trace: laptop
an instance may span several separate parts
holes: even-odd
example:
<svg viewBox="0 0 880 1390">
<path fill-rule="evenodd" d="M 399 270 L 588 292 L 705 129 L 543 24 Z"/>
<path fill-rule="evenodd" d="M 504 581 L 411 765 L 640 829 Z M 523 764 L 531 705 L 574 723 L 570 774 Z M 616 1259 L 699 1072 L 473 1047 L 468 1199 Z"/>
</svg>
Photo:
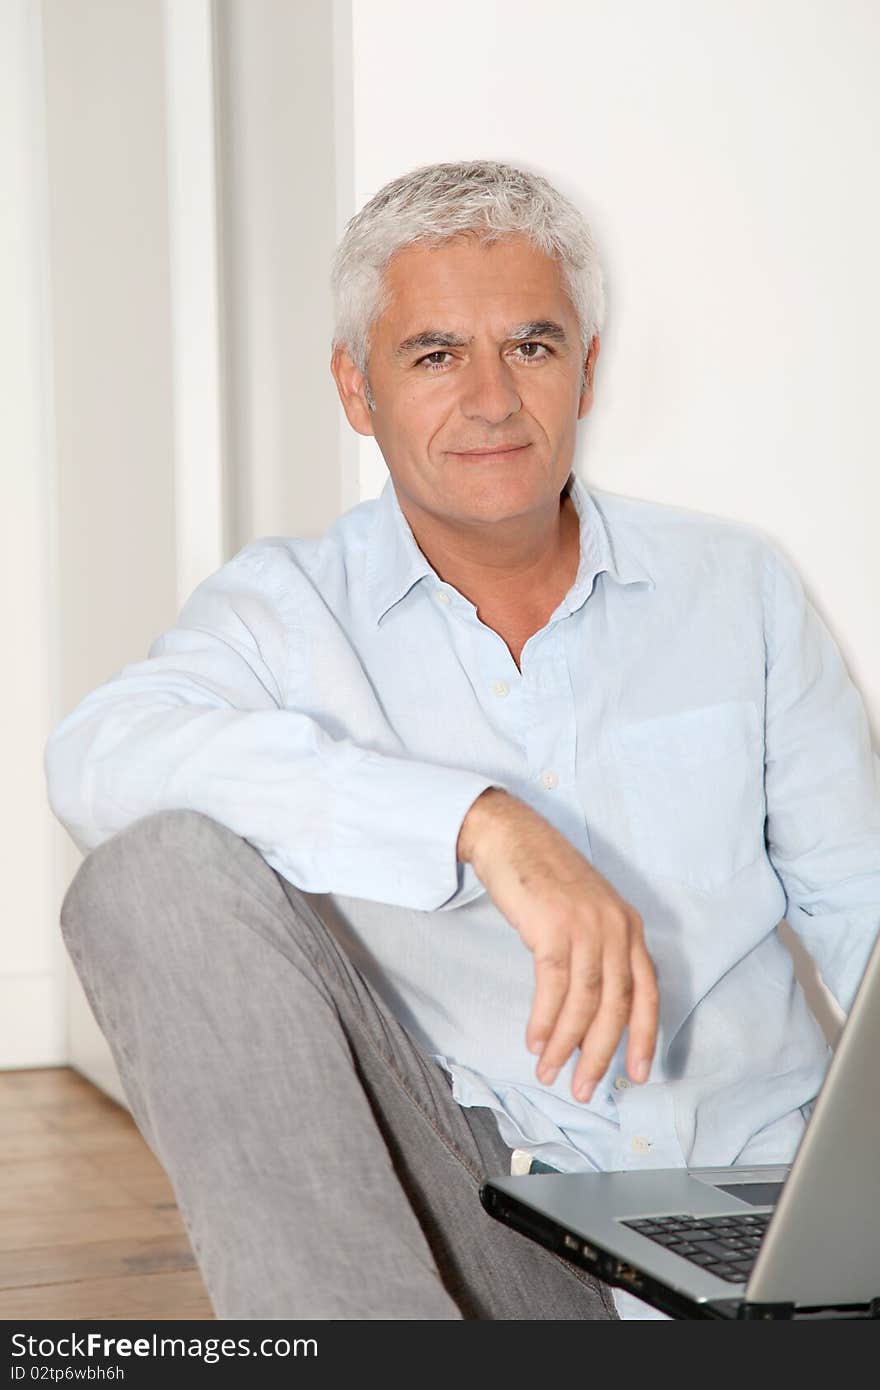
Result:
<svg viewBox="0 0 880 1390">
<path fill-rule="evenodd" d="M 880 940 L 878 936 L 811 1116 L 791 1165 L 571 1173 L 544 1170 L 486 1179 L 478 1193 L 485 1209 L 494 1217 L 615 1286 L 620 1287 L 675 1318 L 760 1319 L 880 1318 Z"/>
</svg>

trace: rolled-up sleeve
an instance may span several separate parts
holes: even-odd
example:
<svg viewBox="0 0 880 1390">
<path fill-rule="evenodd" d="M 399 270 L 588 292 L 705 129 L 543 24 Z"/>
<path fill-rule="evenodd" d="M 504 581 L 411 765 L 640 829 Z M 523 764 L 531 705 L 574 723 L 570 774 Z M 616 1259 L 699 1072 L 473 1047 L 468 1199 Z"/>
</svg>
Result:
<svg viewBox="0 0 880 1390">
<path fill-rule="evenodd" d="M 765 770 L 767 850 L 786 893 L 786 920 L 800 936 L 841 1008 L 848 1012 L 880 925 L 880 757 L 873 747 L 864 701 L 847 670 L 835 640 L 807 596 L 794 566 L 769 543 L 765 554 L 766 674 Z"/>
<path fill-rule="evenodd" d="M 320 717 L 286 706 L 284 684 L 288 645 L 294 637 L 266 579 L 261 552 L 247 548 L 197 588 L 182 609 L 175 626 L 154 641 L 145 660 L 130 664 L 83 698 L 50 735 L 43 754 L 49 805 L 83 854 L 139 818 L 166 809 L 192 809 L 210 816 L 253 844 L 271 866 L 296 886 L 314 893 L 333 892 L 422 910 L 446 910 L 462 905 L 486 891 L 471 867 L 456 860 L 459 829 L 471 804 L 487 787 L 506 785 L 491 776 L 408 757 L 380 753 L 323 724 Z M 383 717 L 374 702 L 364 716 L 372 730 Z"/>
</svg>

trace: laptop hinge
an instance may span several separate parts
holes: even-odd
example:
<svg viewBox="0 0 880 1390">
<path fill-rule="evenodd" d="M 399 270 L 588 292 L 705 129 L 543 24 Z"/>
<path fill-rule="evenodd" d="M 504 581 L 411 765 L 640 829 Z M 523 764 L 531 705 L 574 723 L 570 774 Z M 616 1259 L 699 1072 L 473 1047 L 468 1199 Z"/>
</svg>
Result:
<svg viewBox="0 0 880 1390">
<path fill-rule="evenodd" d="M 771 1320 L 792 1319 L 795 1315 L 795 1305 L 791 1303 L 766 1303 L 746 1302 L 739 1298 L 707 1300 L 703 1306 L 706 1311 L 705 1316 L 734 1320 Z"/>
<path fill-rule="evenodd" d="M 776 1303 L 751 1303 L 744 1301 L 740 1303 L 737 1316 L 741 1320 L 767 1320 L 790 1319 L 795 1317 L 796 1305 L 790 1302 Z"/>
</svg>

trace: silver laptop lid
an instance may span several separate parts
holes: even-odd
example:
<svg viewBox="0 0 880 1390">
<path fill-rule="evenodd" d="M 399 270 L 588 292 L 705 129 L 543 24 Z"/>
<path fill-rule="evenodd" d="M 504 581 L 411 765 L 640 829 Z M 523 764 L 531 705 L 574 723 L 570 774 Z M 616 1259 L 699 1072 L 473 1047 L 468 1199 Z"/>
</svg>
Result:
<svg viewBox="0 0 880 1390">
<path fill-rule="evenodd" d="M 880 1296 L 880 940 L 878 936 L 811 1117 L 749 1280 L 745 1296 L 750 1301 L 767 1303 L 794 1302 L 805 1306 L 861 1303 Z"/>
</svg>

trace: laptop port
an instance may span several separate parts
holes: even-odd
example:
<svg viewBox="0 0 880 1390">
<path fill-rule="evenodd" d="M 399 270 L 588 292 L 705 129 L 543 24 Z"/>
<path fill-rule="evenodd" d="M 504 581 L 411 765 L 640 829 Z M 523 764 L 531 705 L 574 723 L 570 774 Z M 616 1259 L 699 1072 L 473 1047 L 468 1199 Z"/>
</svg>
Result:
<svg viewBox="0 0 880 1390">
<path fill-rule="evenodd" d="M 644 1287 L 644 1279 L 642 1275 L 631 1267 L 618 1262 L 616 1270 L 616 1275 L 622 1284 L 631 1289 L 640 1289 Z"/>
<path fill-rule="evenodd" d="M 566 1232 L 563 1239 L 563 1245 L 569 1249 L 576 1251 L 583 1255 L 587 1259 L 595 1261 L 599 1261 L 599 1254 L 595 1247 Z"/>
</svg>

